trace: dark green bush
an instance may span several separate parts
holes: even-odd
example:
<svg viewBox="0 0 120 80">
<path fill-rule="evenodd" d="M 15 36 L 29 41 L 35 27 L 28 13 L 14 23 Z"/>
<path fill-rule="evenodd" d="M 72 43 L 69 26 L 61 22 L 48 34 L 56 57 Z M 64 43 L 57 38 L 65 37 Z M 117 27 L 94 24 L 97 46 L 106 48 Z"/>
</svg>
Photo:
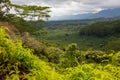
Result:
<svg viewBox="0 0 120 80">
<path fill-rule="evenodd" d="M 98 51 L 97 50 L 93 51 L 87 51 L 85 56 L 88 63 L 89 62 L 97 62 L 98 63 L 109 62 L 111 59 L 112 54 L 106 54 L 106 53 L 102 51 Z"/>
<path fill-rule="evenodd" d="M 64 52 L 58 48 L 54 47 L 46 47 L 44 53 L 45 51 L 45 54 L 50 62 L 57 63 L 59 63 L 60 55 Z"/>
</svg>

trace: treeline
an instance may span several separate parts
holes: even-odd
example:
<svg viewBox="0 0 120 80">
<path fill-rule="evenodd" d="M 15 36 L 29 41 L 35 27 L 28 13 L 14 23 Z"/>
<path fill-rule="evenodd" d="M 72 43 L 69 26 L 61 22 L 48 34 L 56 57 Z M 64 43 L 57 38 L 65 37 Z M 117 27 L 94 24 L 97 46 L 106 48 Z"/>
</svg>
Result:
<svg viewBox="0 0 120 80">
<path fill-rule="evenodd" d="M 119 34 L 120 32 L 120 20 L 114 20 L 116 21 L 111 21 L 97 22 L 92 24 L 84 27 L 80 30 L 80 35 L 92 36 L 101 37 L 111 36 L 117 34 Z"/>
</svg>

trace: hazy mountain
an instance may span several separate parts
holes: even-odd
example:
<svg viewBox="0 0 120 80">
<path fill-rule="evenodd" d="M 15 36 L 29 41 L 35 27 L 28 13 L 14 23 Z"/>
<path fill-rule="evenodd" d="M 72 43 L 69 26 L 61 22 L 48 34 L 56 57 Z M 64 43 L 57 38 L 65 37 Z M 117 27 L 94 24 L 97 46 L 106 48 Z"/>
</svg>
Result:
<svg viewBox="0 0 120 80">
<path fill-rule="evenodd" d="M 52 20 L 73 20 L 86 19 L 91 16 L 93 15 L 91 14 L 82 14 L 78 15 L 68 15 L 56 17 L 52 18 Z"/>
<path fill-rule="evenodd" d="M 120 8 L 113 8 L 115 9 L 111 9 L 103 10 L 97 13 L 91 13 L 85 14 L 73 15 L 69 15 L 52 18 L 55 20 L 73 20 L 84 19 L 88 19 L 101 18 L 109 18 L 116 17 L 117 19 L 117 16 L 120 16 Z"/>
<path fill-rule="evenodd" d="M 114 8 L 116 9 L 111 9 L 103 10 L 95 14 L 94 14 L 88 18 L 97 18 L 102 17 L 107 18 L 120 16 L 120 8 Z"/>
</svg>

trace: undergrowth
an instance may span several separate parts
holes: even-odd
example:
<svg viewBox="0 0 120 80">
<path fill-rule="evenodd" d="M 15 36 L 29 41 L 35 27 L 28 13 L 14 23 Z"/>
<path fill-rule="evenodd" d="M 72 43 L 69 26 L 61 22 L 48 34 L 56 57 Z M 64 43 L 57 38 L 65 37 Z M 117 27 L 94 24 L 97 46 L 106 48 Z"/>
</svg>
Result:
<svg viewBox="0 0 120 80">
<path fill-rule="evenodd" d="M 58 80 L 62 78 L 61 75 L 57 74 L 49 65 L 48 67 L 48 64 L 44 62 L 34 55 L 32 54 L 33 52 L 33 50 L 26 48 L 25 49 L 22 45 L 22 42 L 18 40 L 11 40 L 7 34 L 6 35 L 5 30 L 2 26 L 2 28 L 0 28 L 0 80 L 22 80 L 20 79 L 24 80 L 28 79 L 26 80 Z"/>
<path fill-rule="evenodd" d="M 120 52 L 117 53 L 111 56 L 111 62 L 107 63 L 108 64 L 96 63 L 81 63 L 81 60 L 80 63 L 76 63 L 76 66 L 72 66 L 74 65 L 73 63 L 68 67 L 64 68 L 64 67 L 59 67 L 58 66 L 59 70 L 55 70 L 57 69 L 53 67 L 53 68 L 49 65 L 50 63 L 42 61 L 36 56 L 33 53 L 34 50 L 27 48 L 23 47 L 22 41 L 17 39 L 12 40 L 14 39 L 9 38 L 9 35 L 6 34 L 4 27 L 1 27 L 0 30 L 0 80 L 119 80 L 120 78 L 120 61 L 119 56 L 120 58 Z M 68 58 L 66 55 L 63 60 L 64 60 L 68 59 L 64 65 L 65 66 L 66 66 L 68 60 L 73 61 L 69 56 L 70 56 L 74 55 L 76 57 L 79 52 L 77 49 L 76 44 L 72 44 L 71 46 L 67 46 L 70 48 L 67 48 L 65 53 L 62 54 L 64 55 L 69 54 Z M 52 52 L 47 54 L 55 53 L 54 51 L 50 51 Z M 59 51 L 56 47 L 55 51 Z M 51 60 L 52 58 L 48 56 Z M 45 51 L 49 51 L 51 50 L 47 50 Z M 57 57 L 57 52 L 56 55 Z M 76 58 L 71 58 L 74 59 Z M 81 56 L 80 54 L 79 56 Z M 59 71 L 60 70 L 62 71 Z"/>
</svg>

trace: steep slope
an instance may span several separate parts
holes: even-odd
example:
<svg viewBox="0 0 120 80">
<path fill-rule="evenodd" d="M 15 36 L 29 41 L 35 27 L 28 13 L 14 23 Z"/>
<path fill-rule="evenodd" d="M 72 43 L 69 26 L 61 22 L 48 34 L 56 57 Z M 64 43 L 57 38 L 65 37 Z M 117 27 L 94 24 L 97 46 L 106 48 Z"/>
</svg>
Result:
<svg viewBox="0 0 120 80">
<path fill-rule="evenodd" d="M 60 79 L 60 75 L 58 74 L 53 70 L 52 69 L 47 63 L 41 60 L 36 56 L 34 55 L 32 50 L 28 48 L 23 47 L 22 42 L 18 40 L 14 40 L 10 39 L 8 35 L 5 32 L 5 27 L 0 27 L 0 80 L 56 80 Z M 55 73 L 53 74 L 50 73 Z M 53 77 L 54 75 L 54 79 Z"/>
<path fill-rule="evenodd" d="M 7 22 L 0 22 L 0 26 L 2 26 L 6 28 L 7 35 L 8 33 L 11 38 L 15 38 L 17 36 L 15 35 L 20 35 L 20 33 L 18 29 L 13 25 Z"/>
</svg>

